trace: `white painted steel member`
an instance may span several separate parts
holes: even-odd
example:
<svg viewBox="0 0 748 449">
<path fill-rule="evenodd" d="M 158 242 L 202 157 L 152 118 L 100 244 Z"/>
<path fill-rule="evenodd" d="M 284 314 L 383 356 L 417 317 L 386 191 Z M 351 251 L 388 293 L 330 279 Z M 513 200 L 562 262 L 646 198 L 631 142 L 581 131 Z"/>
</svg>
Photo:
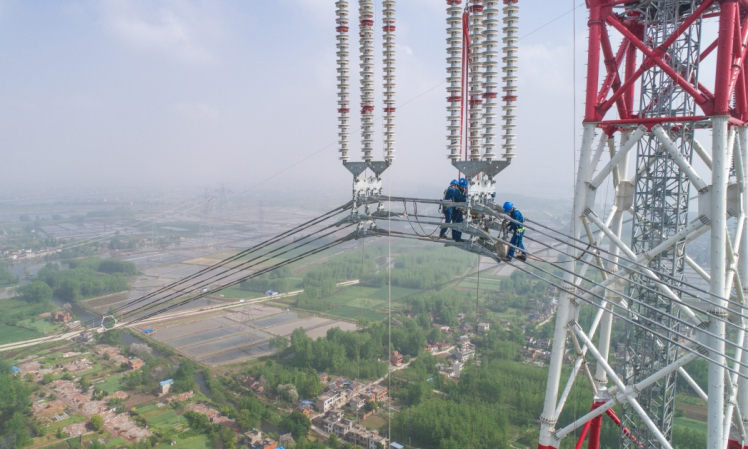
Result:
<svg viewBox="0 0 748 449">
<path fill-rule="evenodd" d="M 741 375 L 738 379 L 738 391 L 737 400 L 738 404 L 737 409 L 741 415 L 738 419 L 742 420 L 743 428 L 748 427 L 748 367 L 741 365 L 740 369 Z M 748 227 L 744 226 L 741 234 L 743 234 L 738 247 L 738 279 L 740 280 L 744 295 L 748 286 Z M 738 133 L 738 139 L 740 146 L 740 150 L 743 162 L 748 161 L 748 126 L 740 126 Z M 748 187 L 748 170 L 743 170 L 743 194 L 741 198 L 743 213 L 748 212 L 748 195 L 745 188 Z M 748 351 L 743 350 L 742 355 L 742 362 L 748 365 Z M 746 445 L 746 437 L 742 435 L 742 445 Z M 746 325 L 745 318 L 742 325 Z"/>
<path fill-rule="evenodd" d="M 727 318 L 727 301 L 723 299 L 726 271 L 725 248 L 727 240 L 727 189 L 729 180 L 728 135 L 728 124 L 729 116 L 713 116 L 712 121 L 713 136 L 712 149 L 712 185 L 710 189 L 711 240 L 710 245 L 710 292 L 719 305 L 709 307 L 709 315 Z M 722 449 L 725 394 L 725 342 L 715 336 L 724 336 L 726 328 L 724 321 L 717 319 L 710 319 L 708 329 L 712 335 L 708 339 L 709 356 L 718 363 L 709 363 L 708 374 L 707 449 Z"/>
<path fill-rule="evenodd" d="M 556 411 L 557 402 L 567 337 L 567 325 L 570 321 L 575 320 L 578 314 L 578 304 L 574 294 L 576 287 L 574 274 L 577 251 L 570 245 L 560 261 L 566 270 L 563 276 L 564 282 L 564 291 L 560 292 L 552 347 L 549 368 L 543 411 L 540 418 L 541 426 L 538 444 L 542 447 L 559 447 L 553 435 L 558 418 Z M 570 224 L 570 235 L 574 238 L 579 238 L 582 228 L 582 216 L 586 206 L 587 194 L 589 190 L 586 185 L 596 127 L 595 123 L 585 123 L 575 188 L 575 196 Z"/>
</svg>

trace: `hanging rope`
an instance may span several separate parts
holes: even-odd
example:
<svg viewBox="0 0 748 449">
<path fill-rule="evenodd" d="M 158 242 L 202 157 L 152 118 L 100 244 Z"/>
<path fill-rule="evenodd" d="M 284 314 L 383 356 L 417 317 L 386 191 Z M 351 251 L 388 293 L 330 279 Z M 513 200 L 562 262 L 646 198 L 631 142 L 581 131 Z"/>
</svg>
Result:
<svg viewBox="0 0 748 449">
<path fill-rule="evenodd" d="M 474 354 L 473 385 L 472 400 L 473 404 L 471 418 L 471 448 L 475 448 L 475 444 L 474 440 L 476 427 L 477 401 L 477 383 L 478 371 L 477 348 Z M 478 336 L 479 312 L 480 281 L 480 255 L 478 255 L 476 291 L 475 329 L 475 335 Z"/>
</svg>

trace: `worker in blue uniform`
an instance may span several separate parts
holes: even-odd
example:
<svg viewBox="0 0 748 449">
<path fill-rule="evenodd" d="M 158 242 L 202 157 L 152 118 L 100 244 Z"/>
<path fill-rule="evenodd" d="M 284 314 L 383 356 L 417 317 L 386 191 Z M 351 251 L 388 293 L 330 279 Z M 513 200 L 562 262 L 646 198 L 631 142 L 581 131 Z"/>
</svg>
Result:
<svg viewBox="0 0 748 449">
<path fill-rule="evenodd" d="M 454 201 L 454 195 L 456 190 L 458 186 L 458 181 L 453 179 L 450 184 L 448 188 L 445 190 L 443 199 L 446 201 Z M 447 207 L 444 205 L 440 205 L 440 211 L 444 214 L 445 220 L 447 224 L 452 222 L 452 216 L 454 209 L 453 207 Z M 449 228 L 445 227 L 442 227 L 439 235 L 439 239 L 446 239 L 446 234 Z"/>
<path fill-rule="evenodd" d="M 467 192 L 467 180 L 464 178 L 460 178 L 456 189 L 454 194 L 453 201 L 458 202 L 466 202 Z M 463 223 L 464 219 L 463 210 L 459 208 L 455 207 L 452 214 L 452 223 Z M 463 241 L 462 237 L 462 232 L 452 229 L 452 237 L 454 241 L 459 242 Z"/>
<path fill-rule="evenodd" d="M 510 261 L 514 256 L 516 248 L 522 249 L 521 253 L 516 258 L 522 261 L 526 261 L 526 257 L 525 248 L 523 244 L 524 226 L 523 227 L 524 219 L 522 214 L 518 209 L 514 207 L 513 203 L 506 201 L 503 206 L 503 211 L 513 220 L 508 223 L 509 230 L 512 231 L 512 236 L 510 242 L 510 247 L 505 258 L 506 261 Z"/>
</svg>

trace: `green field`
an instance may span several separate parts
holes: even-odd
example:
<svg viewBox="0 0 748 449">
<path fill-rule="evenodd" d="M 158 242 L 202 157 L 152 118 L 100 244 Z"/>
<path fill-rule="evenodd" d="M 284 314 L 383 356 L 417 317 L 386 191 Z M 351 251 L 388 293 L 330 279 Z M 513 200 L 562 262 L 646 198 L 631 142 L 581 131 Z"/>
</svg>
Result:
<svg viewBox="0 0 748 449">
<path fill-rule="evenodd" d="M 42 333 L 37 332 L 24 328 L 14 326 L 0 325 L 0 344 L 4 344 L 36 338 L 43 337 Z"/>
<path fill-rule="evenodd" d="M 387 286 L 378 288 L 354 286 L 350 286 L 339 290 L 327 299 L 334 304 L 350 305 L 350 301 L 357 301 L 362 298 L 385 303 L 388 299 L 388 290 Z M 421 290 L 401 287 L 392 287 L 392 300 L 397 301 L 414 294 L 421 292 Z"/>
<path fill-rule="evenodd" d="M 61 324 L 52 323 L 48 320 L 26 319 L 17 322 L 17 326 L 29 329 L 38 332 L 42 333 L 53 332 L 57 332 L 61 328 Z"/>
<path fill-rule="evenodd" d="M 137 408 L 137 412 L 140 414 L 145 414 L 159 409 L 159 407 L 155 404 L 150 404 L 152 405 L 147 405 L 140 407 Z"/>
<path fill-rule="evenodd" d="M 114 448 L 121 447 L 129 443 L 128 442 L 128 441 L 122 438 L 118 437 L 109 441 L 106 445 L 106 447 L 110 448 Z"/>
<path fill-rule="evenodd" d="M 361 308 L 344 305 L 327 312 L 327 314 L 343 318 L 354 319 L 362 318 L 369 321 L 378 321 L 384 319 L 387 315 L 368 309 L 359 309 Z"/>
<path fill-rule="evenodd" d="M 185 438 L 179 438 L 185 435 L 181 434 L 176 437 L 177 445 L 172 447 L 177 447 L 181 449 L 203 449 L 208 447 L 212 447 L 212 445 L 209 441 L 207 435 L 202 435 L 192 436 Z M 168 443 L 163 443 L 155 447 L 158 448 L 172 448 Z"/>
<path fill-rule="evenodd" d="M 179 425 L 186 427 L 187 420 L 182 416 L 177 414 L 168 407 L 162 407 L 162 409 L 157 412 L 149 413 L 153 416 L 144 416 L 148 423 L 149 427 L 163 429 L 173 428 Z"/>
<path fill-rule="evenodd" d="M 113 375 L 105 379 L 103 383 L 95 385 L 98 389 L 105 391 L 108 394 L 113 394 L 114 392 L 122 390 L 122 386 L 120 382 L 122 374 L 116 374 L 118 375 Z"/>
<path fill-rule="evenodd" d="M 701 431 L 705 433 L 707 432 L 707 423 L 702 421 L 694 420 L 689 418 L 683 417 L 678 417 L 673 419 L 676 426 L 681 426 L 696 430 Z"/>
<path fill-rule="evenodd" d="M 480 290 L 498 290 L 501 281 L 497 279 L 485 279 L 481 278 L 479 282 L 476 277 L 471 277 L 460 282 L 457 286 L 459 288 L 465 288 L 474 289 L 478 288 L 478 281 L 480 284 Z"/>
</svg>

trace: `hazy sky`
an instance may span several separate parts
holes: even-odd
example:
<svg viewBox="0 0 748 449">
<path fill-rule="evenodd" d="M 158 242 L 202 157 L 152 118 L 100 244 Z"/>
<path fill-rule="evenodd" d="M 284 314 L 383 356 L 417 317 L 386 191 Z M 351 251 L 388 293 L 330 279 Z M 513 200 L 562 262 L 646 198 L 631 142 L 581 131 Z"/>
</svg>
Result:
<svg viewBox="0 0 748 449">
<path fill-rule="evenodd" d="M 113 1 L 0 1 L 0 143 L 4 157 L 2 185 L 70 185 L 153 186 L 194 185 L 200 187 L 223 182 L 237 190 L 249 187 L 309 156 L 307 160 L 265 183 L 263 187 L 349 189 L 349 175 L 337 159 L 334 0 L 194 1 L 117 0 Z M 572 137 L 581 135 L 580 119 L 572 119 L 572 14 L 568 14 L 520 41 L 519 156 L 501 176 L 499 191 L 554 198 L 570 198 L 573 167 Z M 393 190 L 399 194 L 423 186 L 434 187 L 436 196 L 455 173 L 446 159 L 446 85 L 446 13 L 444 0 L 399 0 L 397 8 L 397 103 L 403 105 L 397 112 L 397 159 L 391 171 Z M 524 0 L 520 3 L 520 36 L 571 10 L 572 1 Z M 586 8 L 577 9 L 577 111 L 581 118 L 583 96 Z M 353 159 L 359 159 L 359 136 L 352 127 Z M 352 97 L 352 110 L 358 107 L 357 84 Z M 351 56 L 356 59 L 358 45 L 352 37 Z M 357 17 L 357 1 L 351 0 L 352 18 Z M 382 48 L 377 40 L 378 66 Z"/>
</svg>

